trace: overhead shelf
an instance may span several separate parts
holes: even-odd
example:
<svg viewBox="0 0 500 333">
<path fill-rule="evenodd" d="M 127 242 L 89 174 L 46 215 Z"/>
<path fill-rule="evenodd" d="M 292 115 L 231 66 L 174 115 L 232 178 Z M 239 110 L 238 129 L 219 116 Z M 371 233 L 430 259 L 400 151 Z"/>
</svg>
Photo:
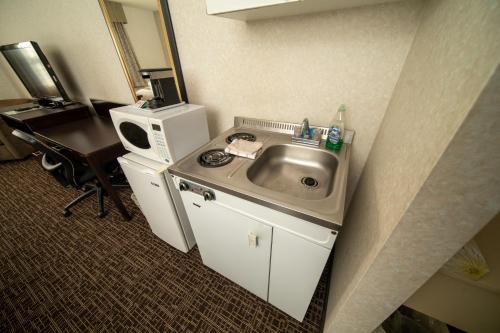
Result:
<svg viewBox="0 0 500 333">
<path fill-rule="evenodd" d="M 207 14 L 219 16 L 234 19 L 248 21 L 266 19 L 278 17 L 298 15 L 328 11 L 344 8 L 356 7 L 397 1 L 399 0 L 206 0 Z"/>
</svg>

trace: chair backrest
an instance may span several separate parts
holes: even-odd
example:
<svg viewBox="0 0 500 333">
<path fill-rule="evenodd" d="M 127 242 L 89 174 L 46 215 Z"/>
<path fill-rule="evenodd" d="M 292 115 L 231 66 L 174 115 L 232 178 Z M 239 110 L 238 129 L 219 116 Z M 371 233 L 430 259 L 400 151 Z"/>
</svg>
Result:
<svg viewBox="0 0 500 333">
<path fill-rule="evenodd" d="M 37 150 L 44 154 L 42 161 L 42 167 L 49 172 L 64 186 L 80 187 L 78 186 L 82 185 L 78 183 L 77 172 L 78 174 L 76 163 L 56 149 L 46 144 L 30 134 L 15 129 L 12 134 L 22 140 L 34 147 Z"/>
<path fill-rule="evenodd" d="M 125 106 L 125 104 L 116 103 L 108 101 L 101 100 L 89 98 L 92 105 L 98 116 L 105 118 L 111 118 L 109 110 L 113 108 L 122 107 L 120 106 Z"/>
</svg>

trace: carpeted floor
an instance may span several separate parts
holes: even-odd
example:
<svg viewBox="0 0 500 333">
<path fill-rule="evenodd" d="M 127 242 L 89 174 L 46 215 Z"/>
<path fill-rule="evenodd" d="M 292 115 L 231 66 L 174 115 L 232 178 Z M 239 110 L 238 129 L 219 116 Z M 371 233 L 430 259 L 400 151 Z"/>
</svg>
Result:
<svg viewBox="0 0 500 333">
<path fill-rule="evenodd" d="M 204 266 L 196 248 L 186 255 L 174 249 L 153 235 L 145 219 L 129 198 L 130 190 L 122 190 L 123 199 L 135 217 L 130 221 L 125 223 L 107 199 L 106 205 L 110 212 L 103 220 L 96 217 L 96 197 L 90 198 L 73 209 L 73 215 L 67 219 L 62 216 L 61 208 L 78 194 L 76 190 L 63 188 L 49 175 L 42 170 L 35 158 L 17 162 L 0 162 L 0 332 L 38 331 L 43 332 L 80 332 L 84 331 L 107 332 L 113 331 L 174 332 L 320 332 L 326 289 L 326 274 L 324 273 L 303 323 L 298 322 L 227 279 Z"/>
</svg>

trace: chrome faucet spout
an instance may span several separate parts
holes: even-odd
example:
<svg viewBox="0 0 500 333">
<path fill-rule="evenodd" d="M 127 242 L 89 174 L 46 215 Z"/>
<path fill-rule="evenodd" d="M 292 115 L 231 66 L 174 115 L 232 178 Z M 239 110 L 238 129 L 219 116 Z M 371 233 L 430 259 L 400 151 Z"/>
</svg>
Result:
<svg viewBox="0 0 500 333">
<path fill-rule="evenodd" d="M 308 118 L 304 118 L 304 119 L 301 126 L 301 137 L 307 139 L 309 138 L 310 129 L 309 125 L 309 121 Z"/>
</svg>

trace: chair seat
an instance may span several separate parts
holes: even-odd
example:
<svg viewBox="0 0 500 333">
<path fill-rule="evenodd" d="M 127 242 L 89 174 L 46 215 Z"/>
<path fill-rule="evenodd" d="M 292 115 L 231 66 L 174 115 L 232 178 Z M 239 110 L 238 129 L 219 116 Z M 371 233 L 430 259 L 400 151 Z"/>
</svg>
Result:
<svg viewBox="0 0 500 333">
<path fill-rule="evenodd" d="M 79 185 L 83 185 L 88 182 L 94 179 L 95 179 L 96 176 L 92 169 L 85 169 L 81 174 L 77 176 L 77 179 L 75 179 Z"/>
</svg>

